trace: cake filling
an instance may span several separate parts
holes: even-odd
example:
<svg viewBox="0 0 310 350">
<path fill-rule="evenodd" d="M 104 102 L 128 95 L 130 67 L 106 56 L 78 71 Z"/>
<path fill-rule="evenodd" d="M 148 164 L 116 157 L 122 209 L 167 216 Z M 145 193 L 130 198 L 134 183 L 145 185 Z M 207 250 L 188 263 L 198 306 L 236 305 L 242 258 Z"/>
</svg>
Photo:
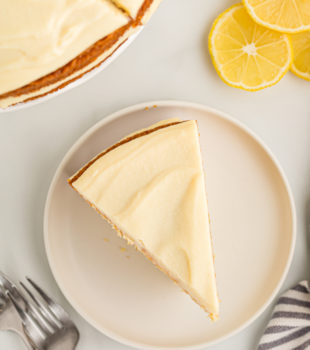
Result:
<svg viewBox="0 0 310 350">
<path fill-rule="evenodd" d="M 175 281 L 205 310 L 215 318 L 218 314 L 218 303 L 207 205 L 197 126 L 195 121 L 181 121 L 169 120 L 130 135 L 94 158 L 68 180 L 73 188 L 110 223 L 119 234 L 136 247 L 159 268 Z"/>
</svg>

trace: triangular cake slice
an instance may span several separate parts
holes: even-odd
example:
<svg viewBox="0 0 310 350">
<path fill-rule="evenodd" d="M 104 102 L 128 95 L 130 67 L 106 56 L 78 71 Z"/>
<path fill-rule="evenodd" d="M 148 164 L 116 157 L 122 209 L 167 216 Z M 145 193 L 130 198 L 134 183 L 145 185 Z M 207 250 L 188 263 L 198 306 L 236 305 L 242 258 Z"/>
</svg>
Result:
<svg viewBox="0 0 310 350">
<path fill-rule="evenodd" d="M 72 187 L 113 226 L 116 231 L 131 244 L 132 244 L 173 280 L 179 284 L 198 304 L 214 318 L 218 317 L 219 305 L 217 293 L 207 204 L 198 130 L 196 120 L 182 121 L 173 119 L 164 121 L 130 135 L 94 158 L 68 180 Z"/>
</svg>

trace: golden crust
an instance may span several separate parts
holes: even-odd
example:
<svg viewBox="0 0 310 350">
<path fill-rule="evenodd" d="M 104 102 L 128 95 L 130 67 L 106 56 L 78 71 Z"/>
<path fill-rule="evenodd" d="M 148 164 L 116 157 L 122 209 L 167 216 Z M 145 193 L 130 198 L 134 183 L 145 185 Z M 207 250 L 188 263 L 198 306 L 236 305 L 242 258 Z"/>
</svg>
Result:
<svg viewBox="0 0 310 350">
<path fill-rule="evenodd" d="M 83 76 L 88 73 L 94 69 L 98 67 L 107 59 L 112 56 L 115 51 L 127 41 L 127 39 L 125 39 L 121 44 L 116 47 L 116 48 L 113 52 L 100 62 L 88 70 L 85 71 L 79 75 L 74 77 L 74 78 L 67 80 L 60 85 L 44 93 L 36 95 L 35 96 L 24 99 L 22 102 L 26 102 L 34 100 L 45 96 L 49 94 L 57 91 L 61 89 L 75 81 L 79 79 Z M 12 104 L 14 105 L 18 103 L 20 103 L 19 102 Z M 22 95 L 25 93 L 21 93 Z M 73 71 L 72 74 L 74 73 Z M 15 95 L 18 96 L 20 95 Z M 1 100 L 1 95 L 0 98 Z"/>
</svg>

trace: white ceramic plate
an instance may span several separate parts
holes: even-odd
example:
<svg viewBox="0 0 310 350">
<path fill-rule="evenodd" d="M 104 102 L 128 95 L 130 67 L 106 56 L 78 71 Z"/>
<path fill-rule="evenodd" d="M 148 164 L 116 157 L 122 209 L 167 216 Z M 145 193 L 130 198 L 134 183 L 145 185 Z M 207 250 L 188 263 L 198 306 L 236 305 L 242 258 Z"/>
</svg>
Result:
<svg viewBox="0 0 310 350">
<path fill-rule="evenodd" d="M 57 281 L 65 296 L 86 320 L 102 332 L 120 342 L 142 349 L 176 348 L 180 349 L 204 347 L 239 331 L 256 318 L 271 301 L 280 287 L 291 261 L 295 239 L 295 210 L 290 190 L 285 177 L 278 163 L 263 143 L 247 129 L 228 116 L 206 107 L 189 103 L 168 101 L 142 104 L 122 110 L 101 121 L 82 136 L 69 151 L 58 168 L 49 191 L 45 213 L 45 243 L 50 266 Z M 173 117 L 198 120 L 201 137 L 202 154 L 206 172 L 208 197 L 214 241 L 216 272 L 221 305 L 220 321 L 212 323 L 198 306 L 172 282 L 139 253 L 126 245 L 100 216 L 67 185 L 66 180 L 86 162 L 103 149 L 113 144 L 125 135 L 163 119 Z"/>
<path fill-rule="evenodd" d="M 113 52 L 113 54 L 106 59 L 97 67 L 93 69 L 89 72 L 84 74 L 81 78 L 75 80 L 64 87 L 54 92 L 49 93 L 42 97 L 38 98 L 25 102 L 21 102 L 17 104 L 4 109 L 0 108 L 0 113 L 15 111 L 28 107 L 33 106 L 42 102 L 44 102 L 65 92 L 73 88 L 78 86 L 87 81 L 99 73 L 103 70 L 119 56 L 134 40 L 144 27 L 142 25 L 139 30 L 128 38 L 122 45 Z"/>
</svg>

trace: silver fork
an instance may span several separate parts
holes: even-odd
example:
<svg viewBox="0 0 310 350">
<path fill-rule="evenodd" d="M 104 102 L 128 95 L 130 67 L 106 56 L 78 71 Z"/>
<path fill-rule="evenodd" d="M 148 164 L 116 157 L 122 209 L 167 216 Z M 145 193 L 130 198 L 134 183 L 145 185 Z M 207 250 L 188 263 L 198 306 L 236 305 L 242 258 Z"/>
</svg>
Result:
<svg viewBox="0 0 310 350">
<path fill-rule="evenodd" d="M 79 331 L 71 320 L 69 316 L 60 305 L 56 304 L 38 285 L 29 278 L 26 278 L 30 286 L 34 289 L 36 296 L 30 290 L 26 285 L 21 282 L 20 283 L 26 294 L 20 292 L 17 294 L 7 290 L 7 295 L 14 306 L 22 322 L 24 331 L 28 338 L 31 345 L 38 350 L 71 350 L 75 349 L 79 340 Z"/>
<path fill-rule="evenodd" d="M 19 315 L 14 306 L 6 294 L 7 290 L 8 291 L 15 295 L 16 298 L 20 298 L 16 292 L 15 286 L 13 282 L 9 280 L 7 276 L 0 271 L 0 330 L 7 331 L 12 331 L 16 333 L 21 337 L 28 349 L 33 350 L 33 346 L 31 345 L 27 336 L 24 332 L 23 326 Z"/>
</svg>

